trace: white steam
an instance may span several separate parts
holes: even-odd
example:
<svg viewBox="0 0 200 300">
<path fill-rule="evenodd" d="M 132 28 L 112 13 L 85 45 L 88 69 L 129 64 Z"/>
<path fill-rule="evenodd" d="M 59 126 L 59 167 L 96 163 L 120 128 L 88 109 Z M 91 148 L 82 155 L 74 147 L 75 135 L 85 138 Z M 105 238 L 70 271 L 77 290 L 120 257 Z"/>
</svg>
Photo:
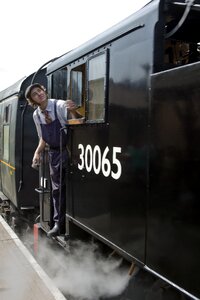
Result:
<svg viewBox="0 0 200 300">
<path fill-rule="evenodd" d="M 121 259 L 118 259 L 103 257 L 98 250 L 97 245 L 93 243 L 86 244 L 79 241 L 74 242 L 69 254 L 60 253 L 53 254 L 51 249 L 44 242 L 42 246 L 40 240 L 39 249 L 39 260 L 42 264 L 47 266 L 51 273 L 51 277 L 57 286 L 64 294 L 69 295 L 77 299 L 99 300 L 102 297 L 107 297 L 116 296 L 122 293 L 127 286 L 130 278 L 127 269 L 123 269 L 121 266 Z"/>
</svg>

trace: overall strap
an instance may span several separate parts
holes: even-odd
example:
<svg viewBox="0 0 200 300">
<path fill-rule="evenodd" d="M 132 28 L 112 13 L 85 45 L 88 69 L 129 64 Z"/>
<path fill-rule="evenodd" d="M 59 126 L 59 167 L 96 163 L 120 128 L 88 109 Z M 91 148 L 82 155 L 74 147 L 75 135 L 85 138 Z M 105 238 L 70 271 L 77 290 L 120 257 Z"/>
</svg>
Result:
<svg viewBox="0 0 200 300">
<path fill-rule="evenodd" d="M 55 119 L 57 119 L 57 100 L 54 100 L 54 109 Z M 38 109 L 36 109 L 36 111 L 37 117 L 40 123 L 42 123 L 41 120 L 40 116 L 38 112 Z"/>
<path fill-rule="evenodd" d="M 39 121 L 41 124 L 41 119 L 39 113 L 38 114 L 38 109 L 36 109 L 36 114 Z"/>
<path fill-rule="evenodd" d="M 57 119 L 57 100 L 54 100 L 54 109 L 55 119 Z"/>
</svg>

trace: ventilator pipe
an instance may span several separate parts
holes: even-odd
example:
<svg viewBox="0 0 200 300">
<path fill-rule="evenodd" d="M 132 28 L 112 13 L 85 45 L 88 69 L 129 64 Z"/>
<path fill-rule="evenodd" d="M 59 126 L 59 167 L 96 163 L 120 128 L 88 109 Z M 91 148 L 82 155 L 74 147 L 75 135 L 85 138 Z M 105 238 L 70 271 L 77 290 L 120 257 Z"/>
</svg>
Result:
<svg viewBox="0 0 200 300">
<path fill-rule="evenodd" d="M 176 33 L 178 31 L 185 21 L 191 9 L 191 7 L 193 4 L 195 0 L 188 0 L 186 8 L 183 14 L 183 15 L 178 23 L 170 32 L 165 35 L 165 37 L 166 39 L 170 37 Z"/>
</svg>

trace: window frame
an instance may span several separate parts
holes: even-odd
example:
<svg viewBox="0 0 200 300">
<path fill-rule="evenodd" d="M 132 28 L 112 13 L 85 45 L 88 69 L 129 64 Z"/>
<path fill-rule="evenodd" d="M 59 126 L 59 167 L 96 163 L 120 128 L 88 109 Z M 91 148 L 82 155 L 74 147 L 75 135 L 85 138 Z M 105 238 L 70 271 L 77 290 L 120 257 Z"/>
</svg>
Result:
<svg viewBox="0 0 200 300">
<path fill-rule="evenodd" d="M 96 124 L 101 123 L 105 123 L 107 120 L 107 107 L 108 91 L 108 87 L 109 69 L 109 53 L 108 49 L 105 50 L 100 52 L 88 58 L 87 63 L 86 61 L 87 67 L 87 88 L 86 107 L 86 123 L 92 124 L 94 123 Z M 103 102 L 104 106 L 103 111 L 104 111 L 104 115 L 102 119 L 88 119 L 89 105 L 89 63 L 97 57 L 101 56 L 104 55 L 105 57 L 105 65 L 104 79 L 104 83 L 103 88 L 104 86 L 103 97 Z"/>
<path fill-rule="evenodd" d="M 109 71 L 109 48 L 103 48 L 82 57 L 74 61 L 63 66 L 59 69 L 50 74 L 48 78 L 49 86 L 49 93 L 53 99 L 55 98 L 54 91 L 54 81 L 55 75 L 54 75 L 57 71 L 62 72 L 65 68 L 67 71 L 67 77 L 66 81 L 67 91 L 67 99 L 71 99 L 76 103 L 78 107 L 77 111 L 83 116 L 84 120 L 81 124 L 91 124 L 106 123 L 108 114 L 107 110 L 108 106 L 108 93 Z M 89 64 L 93 60 L 97 57 L 103 55 L 105 60 L 104 64 L 103 89 L 103 118 L 99 119 L 88 119 L 90 106 L 89 105 Z M 82 72 L 81 91 L 81 96 L 79 100 L 73 99 L 73 92 L 72 77 L 73 79 L 72 72 Z M 70 122 L 70 125 L 74 125 L 79 124 L 76 122 Z"/>
<path fill-rule="evenodd" d="M 3 151 L 2 155 L 4 160 L 7 161 L 9 161 L 10 157 L 10 128 L 11 110 L 11 105 L 9 104 L 4 107 L 3 122 Z"/>
</svg>

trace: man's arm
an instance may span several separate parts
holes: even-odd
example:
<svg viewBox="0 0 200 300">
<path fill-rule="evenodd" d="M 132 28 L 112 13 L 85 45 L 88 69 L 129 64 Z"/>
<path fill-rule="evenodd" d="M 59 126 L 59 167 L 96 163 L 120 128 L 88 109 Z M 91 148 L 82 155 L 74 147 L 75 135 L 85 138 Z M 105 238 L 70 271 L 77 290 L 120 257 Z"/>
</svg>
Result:
<svg viewBox="0 0 200 300">
<path fill-rule="evenodd" d="M 42 136 L 39 140 L 39 142 L 38 146 L 35 151 L 32 162 L 34 165 L 39 165 L 40 161 L 40 155 L 41 153 L 45 148 L 46 143 L 45 142 L 42 138 Z"/>
<path fill-rule="evenodd" d="M 68 112 L 68 119 L 73 119 L 82 118 L 82 115 L 80 114 L 76 111 L 77 107 L 75 103 L 71 100 L 66 100 L 66 105 Z"/>
</svg>

